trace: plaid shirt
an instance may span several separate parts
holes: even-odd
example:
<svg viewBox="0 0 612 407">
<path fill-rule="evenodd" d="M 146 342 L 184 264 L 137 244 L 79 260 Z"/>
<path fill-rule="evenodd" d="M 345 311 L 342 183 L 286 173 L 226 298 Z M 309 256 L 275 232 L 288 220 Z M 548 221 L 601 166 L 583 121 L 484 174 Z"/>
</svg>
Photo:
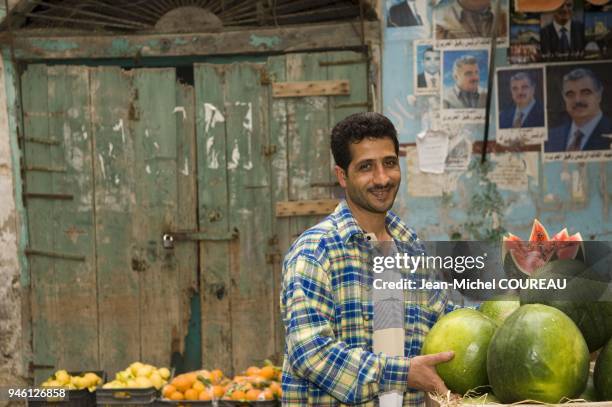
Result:
<svg viewBox="0 0 612 407">
<path fill-rule="evenodd" d="M 368 254 L 372 248 L 353 216 L 346 202 L 342 201 L 330 216 L 305 232 L 295 241 L 284 259 L 281 298 L 281 313 L 285 327 L 286 341 L 282 381 L 282 406 L 334 406 L 351 405 L 374 406 L 378 404 L 377 395 L 381 392 L 396 390 L 404 393 L 404 406 L 424 405 L 424 393 L 407 387 L 411 357 L 419 355 L 425 335 L 442 314 L 455 309 L 442 291 L 428 291 L 422 301 L 405 301 L 405 357 L 372 353 L 372 303 L 369 296 L 372 285 Z M 413 254 L 424 253 L 423 248 L 414 231 L 404 225 L 396 214 L 388 212 L 386 218 L 387 229 L 400 250 Z"/>
</svg>

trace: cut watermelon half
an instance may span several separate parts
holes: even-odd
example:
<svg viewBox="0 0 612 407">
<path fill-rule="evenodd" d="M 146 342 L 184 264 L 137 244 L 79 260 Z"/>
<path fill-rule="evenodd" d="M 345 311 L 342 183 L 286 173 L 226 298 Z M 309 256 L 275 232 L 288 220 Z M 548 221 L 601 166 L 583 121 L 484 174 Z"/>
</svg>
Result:
<svg viewBox="0 0 612 407">
<path fill-rule="evenodd" d="M 581 234 L 577 233 L 570 236 L 566 227 L 550 239 L 547 229 L 535 218 L 532 228 L 529 240 L 525 241 L 519 237 L 510 233 L 503 238 L 502 247 L 502 257 L 505 267 L 510 267 L 516 269 L 521 273 L 525 275 L 530 276 L 538 269 L 553 259 L 577 259 L 581 253 L 583 260 L 584 254 Z"/>
</svg>

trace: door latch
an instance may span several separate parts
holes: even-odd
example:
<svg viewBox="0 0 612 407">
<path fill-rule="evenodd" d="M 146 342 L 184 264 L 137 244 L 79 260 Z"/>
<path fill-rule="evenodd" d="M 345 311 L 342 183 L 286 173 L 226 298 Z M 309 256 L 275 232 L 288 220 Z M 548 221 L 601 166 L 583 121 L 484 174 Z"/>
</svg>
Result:
<svg viewBox="0 0 612 407">
<path fill-rule="evenodd" d="M 175 242 L 184 241 L 227 241 L 236 239 L 239 235 L 238 229 L 234 228 L 232 231 L 225 233 L 216 233 L 204 230 L 188 231 L 183 231 L 167 232 L 162 235 L 162 244 L 165 249 L 173 249 Z"/>
</svg>

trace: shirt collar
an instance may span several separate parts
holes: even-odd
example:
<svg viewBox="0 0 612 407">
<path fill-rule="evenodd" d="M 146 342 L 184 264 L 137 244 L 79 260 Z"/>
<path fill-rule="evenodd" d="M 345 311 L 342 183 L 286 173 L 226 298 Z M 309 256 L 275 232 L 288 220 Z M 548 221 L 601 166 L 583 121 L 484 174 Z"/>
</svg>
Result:
<svg viewBox="0 0 612 407">
<path fill-rule="evenodd" d="M 567 31 L 566 35 L 568 36 L 568 40 L 569 40 L 571 31 L 571 18 L 565 25 L 561 25 L 554 20 L 553 21 L 553 25 L 558 36 L 561 37 L 561 31 L 560 33 L 561 28 L 565 28 Z"/>
<path fill-rule="evenodd" d="M 427 71 L 423 71 L 426 79 L 433 78 L 434 78 L 438 79 L 439 77 L 439 73 L 433 74 L 428 73 Z"/>
<path fill-rule="evenodd" d="M 364 231 L 358 224 L 351 211 L 345 199 L 342 199 L 331 215 L 335 223 L 339 235 L 343 242 L 347 243 L 353 236 L 364 236 Z M 388 232 L 394 240 L 411 243 L 417 240 L 415 232 L 404 224 L 398 216 L 391 211 L 387 211 L 385 222 Z"/>
<path fill-rule="evenodd" d="M 515 117 L 520 113 L 518 112 L 522 112 L 523 116 L 522 115 L 523 120 L 525 119 L 533 108 L 536 102 L 534 98 L 525 108 L 521 109 L 518 108 L 518 105 L 515 111 Z"/>
<path fill-rule="evenodd" d="M 603 114 L 601 111 L 595 117 L 585 124 L 581 126 L 577 126 L 573 120 L 571 125 L 568 140 L 568 144 L 571 140 L 571 137 L 575 132 L 578 128 L 582 132 L 583 136 L 581 143 L 581 148 L 583 148 L 586 143 L 595 129 L 599 122 L 603 118 Z"/>
</svg>

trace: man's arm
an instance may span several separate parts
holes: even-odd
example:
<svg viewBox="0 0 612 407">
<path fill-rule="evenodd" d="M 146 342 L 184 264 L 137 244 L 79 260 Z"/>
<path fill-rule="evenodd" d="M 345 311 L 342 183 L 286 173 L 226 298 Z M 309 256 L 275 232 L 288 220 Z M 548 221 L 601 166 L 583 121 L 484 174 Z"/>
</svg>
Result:
<svg viewBox="0 0 612 407">
<path fill-rule="evenodd" d="M 405 357 L 392 357 L 381 354 L 377 354 L 358 348 L 349 348 L 347 344 L 337 339 L 332 328 L 335 308 L 329 279 L 323 267 L 314 258 L 302 255 L 287 265 L 284 275 L 282 298 L 283 318 L 286 331 L 286 343 L 289 363 L 296 374 L 317 386 L 343 403 L 352 404 L 367 401 L 379 393 L 394 390 L 404 392 L 410 387 L 424 390 L 447 389 L 435 372 L 435 364 L 449 360 L 453 354 L 431 355 L 409 359 Z"/>
</svg>

